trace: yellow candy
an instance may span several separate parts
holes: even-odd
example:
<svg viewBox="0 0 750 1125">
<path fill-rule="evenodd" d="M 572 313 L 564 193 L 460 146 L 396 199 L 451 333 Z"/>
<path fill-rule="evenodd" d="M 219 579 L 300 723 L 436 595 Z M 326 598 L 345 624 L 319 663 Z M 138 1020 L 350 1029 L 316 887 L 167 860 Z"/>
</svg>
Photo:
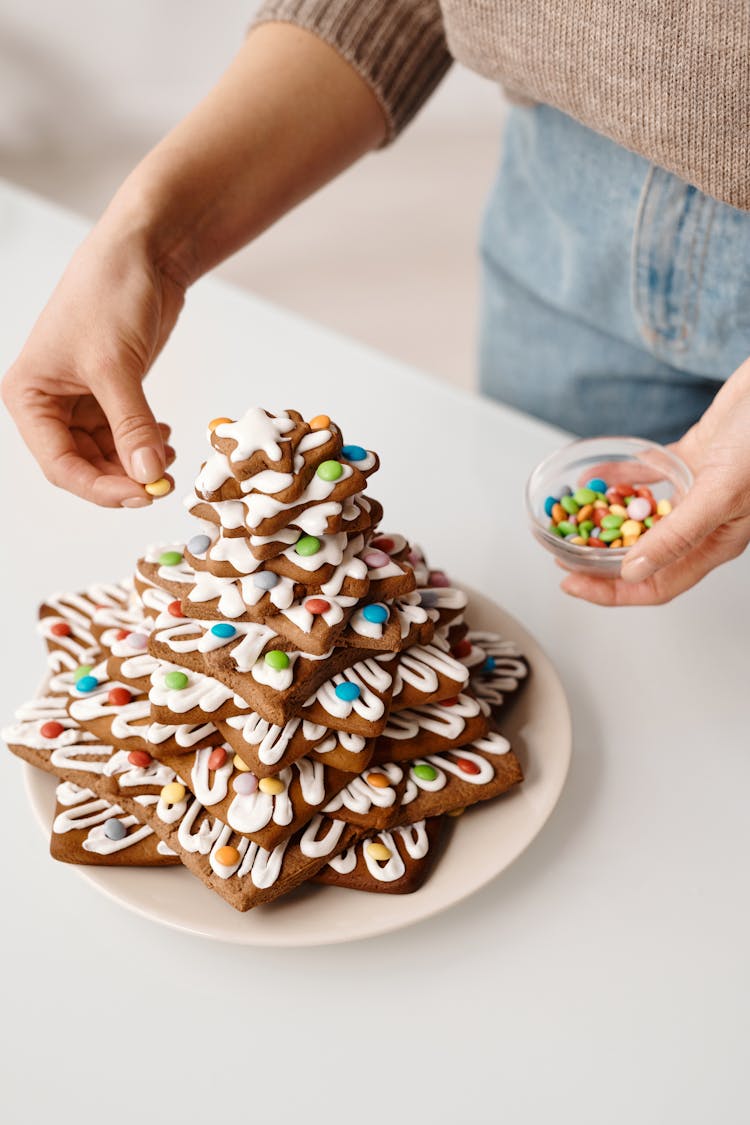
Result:
<svg viewBox="0 0 750 1125">
<path fill-rule="evenodd" d="M 606 501 L 597 499 L 593 503 L 593 508 L 604 509 L 609 509 L 609 503 Z"/>
<path fill-rule="evenodd" d="M 618 548 L 623 546 L 623 542 L 622 538 L 618 538 L 609 544 L 609 548 Z"/>
<path fill-rule="evenodd" d="M 331 423 L 330 417 L 324 414 L 321 414 L 310 420 L 309 424 L 312 430 L 318 430 L 327 429 Z"/>
<path fill-rule="evenodd" d="M 610 514 L 615 515 L 626 517 L 627 515 L 627 510 L 624 506 L 616 504 L 612 504 L 609 509 Z"/>
<path fill-rule="evenodd" d="M 284 783 L 277 778 L 261 778 L 258 783 L 258 787 L 261 792 L 272 795 L 277 795 L 283 792 L 285 788 Z"/>
<path fill-rule="evenodd" d="M 391 850 L 382 843 L 374 842 L 367 846 L 367 853 L 373 860 L 386 862 L 391 858 L 392 854 Z"/>
<path fill-rule="evenodd" d="M 243 772 L 249 772 L 251 767 L 244 762 L 239 756 L 240 755 L 235 755 L 233 759 L 233 765 L 236 770 Z"/>
<path fill-rule="evenodd" d="M 670 514 L 672 510 L 671 502 L 667 499 L 660 499 L 656 506 L 656 511 L 658 515 L 663 516 Z"/>
<path fill-rule="evenodd" d="M 235 865 L 239 862 L 240 856 L 238 849 L 228 844 L 217 849 L 215 853 L 215 859 L 221 866 L 231 867 Z"/>
<path fill-rule="evenodd" d="M 567 541 L 575 545 L 585 545 L 586 540 L 579 536 L 575 536 Z"/>
<path fill-rule="evenodd" d="M 162 800 L 167 804 L 173 805 L 178 803 L 184 799 L 186 792 L 185 787 L 178 782 L 172 782 L 163 787 L 160 795 Z"/>
<path fill-rule="evenodd" d="M 465 812 L 465 808 L 461 808 L 450 811 L 448 814 L 451 817 L 456 818 L 460 816 Z"/>
<path fill-rule="evenodd" d="M 172 488 L 171 482 L 165 478 L 160 478 L 159 480 L 145 485 L 145 489 L 148 494 L 154 497 L 161 497 L 169 493 Z"/>
<path fill-rule="evenodd" d="M 640 536 L 632 535 L 634 536 L 624 536 L 622 541 L 624 547 L 630 547 L 634 545 L 638 540 Z"/>
<path fill-rule="evenodd" d="M 622 537 L 633 537 L 637 538 L 644 530 L 644 525 L 639 521 L 628 519 L 623 522 L 619 530 Z"/>
<path fill-rule="evenodd" d="M 218 417 L 211 421 L 208 425 L 208 429 L 211 433 L 220 425 L 230 423 L 232 422 L 232 419 L 225 417 Z"/>
</svg>

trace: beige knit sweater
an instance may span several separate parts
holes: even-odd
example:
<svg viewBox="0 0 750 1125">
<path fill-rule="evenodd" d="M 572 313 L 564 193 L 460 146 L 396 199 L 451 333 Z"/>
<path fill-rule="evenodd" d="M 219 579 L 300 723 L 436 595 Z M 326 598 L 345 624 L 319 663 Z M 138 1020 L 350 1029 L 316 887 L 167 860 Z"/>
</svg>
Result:
<svg viewBox="0 0 750 1125">
<path fill-rule="evenodd" d="M 750 211 L 750 0 L 265 0 L 256 20 L 285 20 L 311 30 L 335 47 L 366 79 L 385 108 L 391 138 L 409 121 L 443 76 L 453 58 L 502 85 L 513 100 L 546 102 L 728 204 Z"/>
</svg>

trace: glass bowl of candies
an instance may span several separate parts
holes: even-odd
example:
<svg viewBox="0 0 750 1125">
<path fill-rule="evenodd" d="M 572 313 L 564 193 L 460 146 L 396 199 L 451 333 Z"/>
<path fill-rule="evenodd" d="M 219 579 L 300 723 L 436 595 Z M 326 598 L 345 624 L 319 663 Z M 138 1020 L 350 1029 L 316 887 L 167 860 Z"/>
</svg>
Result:
<svg viewBox="0 0 750 1125">
<path fill-rule="evenodd" d="M 536 539 L 568 569 L 598 577 L 617 577 L 623 560 L 629 549 L 660 520 L 666 518 L 681 501 L 692 484 L 692 472 L 681 459 L 665 447 L 636 437 L 605 436 L 577 440 L 563 447 L 541 462 L 531 474 L 526 487 L 526 505 L 532 531 Z"/>
</svg>

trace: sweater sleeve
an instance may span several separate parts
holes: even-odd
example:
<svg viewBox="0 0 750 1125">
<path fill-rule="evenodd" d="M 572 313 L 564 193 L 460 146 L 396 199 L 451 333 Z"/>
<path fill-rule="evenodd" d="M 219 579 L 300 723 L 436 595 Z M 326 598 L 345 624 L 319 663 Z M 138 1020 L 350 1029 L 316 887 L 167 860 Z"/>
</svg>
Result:
<svg viewBox="0 0 750 1125">
<path fill-rule="evenodd" d="M 312 32 L 329 44 L 354 67 L 370 87 L 383 108 L 388 125 L 386 143 L 394 139 L 424 103 L 447 71 L 452 60 L 445 39 L 439 0 L 264 0 L 251 25 L 275 21 L 289 22 Z"/>
</svg>

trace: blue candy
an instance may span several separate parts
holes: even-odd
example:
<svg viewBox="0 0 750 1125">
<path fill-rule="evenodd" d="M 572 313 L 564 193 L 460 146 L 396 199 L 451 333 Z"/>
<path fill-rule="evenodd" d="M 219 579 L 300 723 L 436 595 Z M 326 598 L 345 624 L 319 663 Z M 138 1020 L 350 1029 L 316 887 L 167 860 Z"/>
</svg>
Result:
<svg viewBox="0 0 750 1125">
<path fill-rule="evenodd" d="M 389 614 L 388 609 L 382 605 L 376 603 L 367 605 L 362 609 L 363 617 L 369 622 L 376 624 L 382 624 L 388 620 Z"/>
<path fill-rule="evenodd" d="M 558 503 L 558 499 L 553 496 L 548 496 L 545 501 L 544 506 L 544 511 L 547 517 L 551 518 L 552 514 L 552 509 L 555 504 Z"/>
<path fill-rule="evenodd" d="M 75 685 L 78 690 L 85 693 L 93 691 L 99 684 L 99 682 L 97 678 L 91 675 L 85 675 L 77 680 Z"/>
<path fill-rule="evenodd" d="M 127 829 L 121 821 L 115 818 L 108 818 L 103 825 L 103 830 L 106 837 L 113 841 L 121 841 L 127 834 Z"/>
<path fill-rule="evenodd" d="M 607 488 L 607 484 L 602 478 L 594 478 L 588 481 L 587 486 L 590 489 L 596 492 L 606 493 Z"/>
<path fill-rule="evenodd" d="M 231 638 L 235 635 L 237 631 L 235 627 L 229 623 L 224 622 L 220 622 L 213 625 L 210 630 L 212 634 L 220 638 L 227 639 Z"/>
<path fill-rule="evenodd" d="M 496 661 L 493 656 L 489 655 L 484 662 L 481 669 L 481 673 L 486 673 L 488 674 L 494 671 L 496 667 Z"/>
<path fill-rule="evenodd" d="M 346 702 L 352 702 L 359 698 L 361 691 L 358 685 L 348 682 L 344 682 L 335 686 L 335 693 L 338 698 Z"/>
<path fill-rule="evenodd" d="M 343 445 L 341 452 L 341 456 L 346 460 L 356 462 L 364 460 L 367 458 L 367 452 L 363 447 L 356 445 Z"/>
</svg>

